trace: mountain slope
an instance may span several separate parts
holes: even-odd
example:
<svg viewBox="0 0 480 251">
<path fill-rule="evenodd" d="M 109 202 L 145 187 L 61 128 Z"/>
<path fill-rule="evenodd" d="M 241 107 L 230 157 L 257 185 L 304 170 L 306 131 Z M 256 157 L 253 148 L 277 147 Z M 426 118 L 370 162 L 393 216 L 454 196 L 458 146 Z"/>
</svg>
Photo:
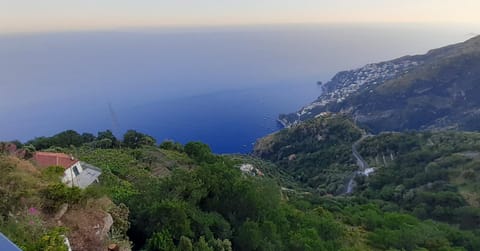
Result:
<svg viewBox="0 0 480 251">
<path fill-rule="evenodd" d="M 359 147 L 359 152 L 376 171 L 374 175 L 358 180 L 360 185 L 357 190 L 362 196 L 372 200 L 382 200 L 393 204 L 389 207 L 397 207 L 410 212 L 420 218 L 428 218 L 451 223 L 466 229 L 477 229 L 480 224 L 480 178 L 478 174 L 480 161 L 480 134 L 471 132 L 417 132 L 413 133 L 385 133 L 365 139 Z"/>
<path fill-rule="evenodd" d="M 447 131 L 431 132 L 383 133 L 360 138 L 361 132 L 345 115 L 329 115 L 307 121 L 259 140 L 253 153 L 276 164 L 281 171 L 288 173 L 298 182 L 311 189 L 314 194 L 345 194 L 346 180 L 353 176 L 356 185 L 351 196 L 359 201 L 376 203 L 382 210 L 406 212 L 419 218 L 445 222 L 467 230 L 480 232 L 480 178 L 478 174 L 480 163 L 480 133 L 470 132 Z M 355 151 L 373 169 L 367 174 L 360 175 L 355 171 L 361 169 L 354 164 L 353 156 Z"/>
<path fill-rule="evenodd" d="M 350 114 L 358 121 L 376 132 L 389 130 L 428 129 L 440 129 L 451 128 L 467 130 L 480 130 L 480 99 L 476 98 L 480 95 L 480 36 L 461 43 L 433 50 L 424 55 L 408 56 L 386 62 L 371 64 L 356 70 L 340 72 L 330 81 L 323 85 L 324 92 L 317 100 L 293 114 L 280 115 L 280 122 L 287 126 L 316 117 L 324 112 L 342 112 Z"/>
<path fill-rule="evenodd" d="M 352 144 L 361 138 L 363 132 L 350 120 L 344 116 L 340 115 L 328 115 L 312 120 L 306 122 L 267 136 L 257 141 L 252 154 L 273 162 L 283 171 L 291 175 L 293 179 L 309 188 L 313 188 L 321 193 L 340 194 L 344 192 L 346 180 L 355 171 L 357 167 L 352 155 Z"/>
</svg>

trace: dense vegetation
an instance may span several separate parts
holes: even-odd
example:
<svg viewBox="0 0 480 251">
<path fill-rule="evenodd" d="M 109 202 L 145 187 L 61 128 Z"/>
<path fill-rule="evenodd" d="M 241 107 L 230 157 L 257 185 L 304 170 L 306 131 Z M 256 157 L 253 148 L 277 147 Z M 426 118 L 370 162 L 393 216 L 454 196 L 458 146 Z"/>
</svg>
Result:
<svg viewBox="0 0 480 251">
<path fill-rule="evenodd" d="M 198 142 L 192 142 L 177 150 L 155 149 L 148 147 L 140 149 L 91 149 L 85 147 L 78 150 L 82 158 L 107 170 L 105 177 L 102 173 L 101 185 L 115 201 L 124 203 L 130 208 L 131 224 L 129 235 L 137 248 L 143 247 L 148 250 L 192 250 L 247 250 L 339 250 L 343 245 L 342 225 L 331 216 L 323 217 L 312 212 L 301 211 L 283 201 L 279 186 L 272 179 L 243 175 L 236 166 L 242 157 L 214 156 L 206 145 Z M 151 174 L 153 170 L 150 164 L 151 157 L 159 154 L 165 163 L 173 162 L 167 176 L 158 177 Z M 307 231 L 303 241 L 298 239 L 300 231 Z"/>
<path fill-rule="evenodd" d="M 37 150 L 43 150 L 51 148 L 55 148 L 79 147 L 83 145 L 87 145 L 96 148 L 118 148 L 120 147 L 137 148 L 143 145 L 155 145 L 156 143 L 155 139 L 148 135 L 132 130 L 128 130 L 123 136 L 123 141 L 121 141 L 109 130 L 97 132 L 97 136 L 90 133 L 83 133 L 81 134 L 73 130 L 68 130 L 49 137 L 38 137 L 25 143 L 28 146 L 32 146 Z"/>
<path fill-rule="evenodd" d="M 128 233 L 136 248 L 148 250 L 364 250 L 380 250 L 391 249 L 418 250 L 422 247 L 431 250 L 467 250 L 474 250 L 479 247 L 480 241 L 473 232 L 460 230 L 449 225 L 430 221 L 423 221 L 411 215 L 384 209 L 384 203 L 373 202 L 360 198 L 325 197 L 305 192 L 292 190 L 280 192 L 279 181 L 265 177 L 255 177 L 241 173 L 236 167 L 240 163 L 247 162 L 263 168 L 272 165 L 253 158 L 237 156 L 216 156 L 211 153 L 206 145 L 197 142 L 188 144 L 189 154 L 179 148 L 175 151 L 148 147 L 140 149 L 91 149 L 85 148 L 81 150 L 83 158 L 103 168 L 117 166 L 109 176 L 118 180 L 114 182 L 108 182 L 105 176 L 102 180 L 102 186 L 115 188 L 109 190 L 117 203 L 122 202 L 129 206 L 131 227 Z M 165 163 L 181 160 L 171 165 L 169 175 L 160 177 L 149 175 L 153 170 L 149 164 L 152 156 L 162 154 L 161 158 Z M 126 189 L 118 189 L 121 183 Z M 273 172 L 272 177 L 279 175 Z M 266 173 L 272 172 L 264 169 Z"/>
<path fill-rule="evenodd" d="M 173 142 L 164 142 L 158 146 L 141 133 L 130 131 L 125 138 L 109 146 L 96 144 L 99 138 L 77 145 L 65 145 L 65 137 L 54 137 L 60 145 L 44 145 L 45 149 L 66 152 L 102 169 L 100 183 L 85 190 L 67 188 L 58 181 L 59 170 L 52 167 L 39 172 L 34 167 L 27 175 L 19 164 L 11 165 L 11 161 L 26 163 L 13 157 L 1 156 L 0 167 L 13 174 L 1 179 L 0 186 L 2 205 L 16 205 L 2 208 L 1 231 L 21 245 L 44 245 L 35 242 L 41 235 L 51 235 L 58 239 L 64 232 L 68 237 L 75 229 L 57 228 L 47 220 L 65 202 L 81 208 L 88 201 L 107 196 L 115 202 L 108 211 L 115 217 L 114 229 L 110 234 L 112 241 L 130 240 L 135 250 L 386 250 L 480 250 L 478 168 L 480 161 L 480 133 L 394 133 L 365 138 L 358 147 L 359 151 L 376 170 L 374 175 L 357 179 L 358 186 L 352 196 L 333 196 L 329 194 L 341 194 L 346 181 L 357 168 L 351 155 L 352 145 L 365 133 L 344 116 L 326 116 L 269 136 L 258 143 L 255 152 L 262 160 L 250 156 L 213 154 L 208 146 L 199 142 L 191 142 L 185 145 Z M 19 215 L 12 219 L 11 212 L 21 212 L 26 208 L 38 208 L 44 227 L 40 234 L 34 235 L 17 227 L 27 223 L 19 223 Z M 261 176 L 239 170 L 241 164 L 249 164 L 261 170 Z M 26 189 L 16 189 L 8 179 Z"/>
<path fill-rule="evenodd" d="M 326 116 L 326 117 L 314 119 L 293 127 L 268 136 L 258 141 L 254 149 L 254 155 L 272 161 L 282 170 L 294 177 L 296 181 L 309 187 L 314 189 L 321 194 L 341 194 L 345 189 L 346 180 L 357 167 L 356 166 L 351 153 L 352 144 L 362 137 L 362 130 L 355 126 L 350 120 L 343 116 Z"/>
<path fill-rule="evenodd" d="M 450 132 L 439 132 L 435 133 L 423 132 L 416 133 L 390 133 L 367 139 L 362 143 L 360 151 L 377 169 L 376 174 L 365 181 L 359 194 L 369 199 L 380 199 L 391 203 L 390 207 L 399 208 L 407 211 L 422 219 L 429 218 L 458 225 L 464 229 L 478 229 L 480 225 L 480 178 L 477 174 L 480 170 L 480 134 L 476 133 Z"/>
<path fill-rule="evenodd" d="M 452 132 L 422 132 L 388 133 L 367 137 L 360 142 L 358 151 L 375 170 L 374 175 L 367 177 L 359 175 L 356 180 L 358 185 L 353 196 L 361 201 L 374 203 L 378 212 L 393 213 L 404 213 L 412 215 L 404 219 L 427 220 L 421 224 L 434 224 L 433 220 L 446 223 L 468 231 L 470 236 L 478 236 L 480 232 L 480 178 L 477 173 L 480 169 L 480 133 Z M 345 116 L 333 115 L 309 121 L 260 140 L 255 149 L 255 153 L 264 158 L 274 161 L 280 169 L 298 178 L 303 173 L 320 174 L 323 184 L 319 185 L 309 182 L 303 184 L 310 188 L 316 188 L 313 193 L 322 194 L 324 187 L 339 187 L 338 176 L 343 174 L 338 170 L 348 170 L 354 162 L 348 156 L 352 156 L 352 145 L 359 136 L 350 139 L 348 132 L 361 132 Z M 324 152 L 330 148 L 344 154 L 336 154 L 333 162 L 338 173 L 330 172 L 328 163 L 331 158 L 323 156 L 319 158 L 311 157 L 315 152 Z M 329 140 L 319 136 L 325 125 L 331 128 L 343 128 L 335 132 L 342 134 L 348 140 L 338 141 L 335 133 Z M 474 250 L 479 241 L 474 237 L 466 249 Z M 303 163 L 298 168 L 294 168 L 299 161 Z M 406 247 L 395 247 L 401 249 L 412 250 Z M 310 156 L 311 163 L 305 161 Z M 287 158 L 293 154 L 296 158 Z M 350 176 L 344 176 L 343 182 Z M 336 192 L 332 188 L 327 192 Z M 316 176 L 311 174 L 310 179 Z"/>
</svg>

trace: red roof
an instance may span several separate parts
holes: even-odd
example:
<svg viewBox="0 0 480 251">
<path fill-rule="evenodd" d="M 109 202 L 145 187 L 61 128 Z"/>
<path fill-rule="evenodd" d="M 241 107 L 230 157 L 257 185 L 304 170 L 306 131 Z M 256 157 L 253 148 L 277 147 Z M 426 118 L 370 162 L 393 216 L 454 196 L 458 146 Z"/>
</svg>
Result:
<svg viewBox="0 0 480 251">
<path fill-rule="evenodd" d="M 56 166 L 60 166 L 65 168 L 66 169 L 70 167 L 77 162 L 79 161 L 69 155 L 62 153 L 40 152 L 35 152 L 34 156 L 34 160 L 38 166 L 43 167 Z"/>
</svg>

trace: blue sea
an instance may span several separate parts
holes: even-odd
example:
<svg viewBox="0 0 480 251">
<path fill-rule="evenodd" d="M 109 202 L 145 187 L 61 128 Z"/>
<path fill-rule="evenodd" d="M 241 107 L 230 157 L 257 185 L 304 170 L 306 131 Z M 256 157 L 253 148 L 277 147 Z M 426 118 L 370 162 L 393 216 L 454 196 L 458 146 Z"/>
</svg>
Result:
<svg viewBox="0 0 480 251">
<path fill-rule="evenodd" d="M 256 139 L 279 129 L 276 119 L 280 113 L 292 112 L 316 98 L 321 92 L 316 82 L 329 80 L 338 71 L 359 67 L 368 63 L 387 60 L 409 54 L 425 53 L 430 49 L 466 40 L 477 32 L 476 27 L 465 25 L 343 25 L 304 25 L 142 29 L 24 34 L 0 34 L 0 140 L 18 139 L 24 141 L 39 136 L 49 136 L 67 129 L 95 133 L 100 130 L 111 129 L 120 137 L 128 129 L 134 129 L 154 136 L 159 142 L 168 139 L 185 143 L 189 141 L 202 141 L 210 145 L 215 153 L 245 153 L 250 151 Z"/>
</svg>

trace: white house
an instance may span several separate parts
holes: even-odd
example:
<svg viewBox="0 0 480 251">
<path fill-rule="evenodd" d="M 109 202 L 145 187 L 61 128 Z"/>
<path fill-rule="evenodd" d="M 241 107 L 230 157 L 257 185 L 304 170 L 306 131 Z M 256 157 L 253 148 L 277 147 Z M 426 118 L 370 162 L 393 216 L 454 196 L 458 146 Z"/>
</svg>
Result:
<svg viewBox="0 0 480 251">
<path fill-rule="evenodd" d="M 248 174 L 254 176 L 264 176 L 263 172 L 256 168 L 251 164 L 242 164 L 239 168 L 243 173 Z"/>
<path fill-rule="evenodd" d="M 62 153 L 36 152 L 34 155 L 34 161 L 38 166 L 42 167 L 59 166 L 65 168 L 64 174 L 62 178 L 62 182 L 70 186 L 76 186 L 82 188 L 87 188 L 90 184 L 98 182 L 98 178 L 101 174 L 101 170 L 98 168 L 76 159 L 72 156 Z"/>
</svg>

